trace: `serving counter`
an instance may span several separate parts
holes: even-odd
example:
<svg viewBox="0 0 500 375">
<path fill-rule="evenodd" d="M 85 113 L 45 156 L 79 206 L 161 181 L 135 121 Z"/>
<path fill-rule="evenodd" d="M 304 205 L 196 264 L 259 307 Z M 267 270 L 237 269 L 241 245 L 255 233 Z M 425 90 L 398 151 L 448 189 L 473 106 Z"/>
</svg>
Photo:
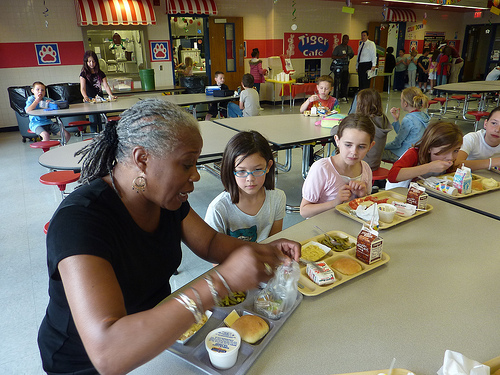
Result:
<svg viewBox="0 0 500 375">
<path fill-rule="evenodd" d="M 434 374 L 441 367 L 446 349 L 457 351 L 472 359 L 483 362 L 500 354 L 500 342 L 498 338 L 498 316 L 500 301 L 497 297 L 500 274 L 497 235 L 498 221 L 481 214 L 429 197 L 428 203 L 434 207 L 433 211 L 383 231 L 384 250 L 391 258 L 388 263 L 316 297 L 305 297 L 250 369 L 247 374 L 337 374 L 388 368 L 395 357 L 395 367 L 411 370 L 416 374 Z M 356 236 L 361 227 L 359 223 L 332 210 L 299 223 L 268 239 L 282 237 L 303 241 L 319 234 L 315 224 L 326 231 L 339 230 Z M 133 374 L 161 374 L 168 373 L 199 374 L 199 370 L 166 352 L 137 370 Z M 398 188 L 397 193 L 406 194 L 406 189 Z"/>
</svg>

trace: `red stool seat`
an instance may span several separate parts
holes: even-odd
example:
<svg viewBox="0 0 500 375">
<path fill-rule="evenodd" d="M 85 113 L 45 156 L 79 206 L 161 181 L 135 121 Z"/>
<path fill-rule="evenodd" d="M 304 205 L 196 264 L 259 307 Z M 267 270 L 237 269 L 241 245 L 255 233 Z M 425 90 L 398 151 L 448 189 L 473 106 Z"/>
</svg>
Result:
<svg viewBox="0 0 500 375">
<path fill-rule="evenodd" d="M 379 167 L 379 168 L 373 171 L 372 172 L 372 181 L 383 180 L 387 179 L 389 172 L 389 170 L 385 168 Z"/>
<path fill-rule="evenodd" d="M 44 234 L 47 234 L 48 229 L 50 222 L 50 221 L 46 223 L 43 228 Z"/>
<path fill-rule="evenodd" d="M 435 100 L 441 103 L 442 106 L 446 101 L 446 98 L 440 97 L 436 97 L 432 100 Z"/>
<path fill-rule="evenodd" d="M 86 120 L 83 120 L 79 121 L 75 121 L 69 122 L 67 126 L 65 127 L 78 127 L 79 131 L 83 131 L 85 126 L 91 125 L 91 122 Z"/>
<path fill-rule="evenodd" d="M 51 185 L 57 185 L 60 191 L 63 193 L 66 187 L 66 184 L 74 182 L 78 180 L 80 176 L 80 173 L 75 173 L 72 171 L 55 171 L 42 175 L 39 180 L 42 184 Z"/>
<path fill-rule="evenodd" d="M 110 121 L 119 121 L 121 118 L 121 116 L 111 116 L 113 117 L 108 117 L 107 120 Z"/>
<path fill-rule="evenodd" d="M 451 97 L 452 99 L 461 100 L 465 100 L 465 95 L 452 95 Z"/>
<path fill-rule="evenodd" d="M 476 120 L 474 126 L 475 126 L 475 130 L 477 130 L 477 127 L 482 117 L 486 117 L 490 115 L 490 113 L 485 111 L 468 111 L 467 114 L 468 114 L 475 117 Z"/>
<path fill-rule="evenodd" d="M 428 101 L 428 105 L 436 104 L 439 102 L 436 100 L 432 99 Z"/>
<path fill-rule="evenodd" d="M 59 146 L 61 142 L 57 141 L 38 141 L 40 142 L 35 142 L 30 144 L 30 147 L 33 148 L 40 148 L 45 152 L 49 151 L 51 147 Z"/>
<path fill-rule="evenodd" d="M 483 97 L 479 94 L 471 94 L 471 97 L 476 98 L 480 98 Z"/>
</svg>

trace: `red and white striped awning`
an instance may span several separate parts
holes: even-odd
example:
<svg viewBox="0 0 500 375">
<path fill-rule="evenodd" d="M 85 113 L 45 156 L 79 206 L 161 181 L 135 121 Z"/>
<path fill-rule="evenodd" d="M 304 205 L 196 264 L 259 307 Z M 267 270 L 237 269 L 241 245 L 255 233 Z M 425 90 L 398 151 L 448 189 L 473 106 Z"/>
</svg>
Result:
<svg viewBox="0 0 500 375">
<path fill-rule="evenodd" d="M 154 10 L 150 0 L 75 0 L 75 4 L 77 16 L 77 23 L 80 26 L 95 25 L 155 25 L 156 21 Z"/>
<path fill-rule="evenodd" d="M 211 15 L 217 15 L 217 8 L 214 0 L 167 0 L 167 14 L 188 14 Z"/>
<path fill-rule="evenodd" d="M 390 8 L 387 11 L 386 21 L 389 22 L 416 22 L 416 15 L 414 11 L 410 9 Z"/>
</svg>

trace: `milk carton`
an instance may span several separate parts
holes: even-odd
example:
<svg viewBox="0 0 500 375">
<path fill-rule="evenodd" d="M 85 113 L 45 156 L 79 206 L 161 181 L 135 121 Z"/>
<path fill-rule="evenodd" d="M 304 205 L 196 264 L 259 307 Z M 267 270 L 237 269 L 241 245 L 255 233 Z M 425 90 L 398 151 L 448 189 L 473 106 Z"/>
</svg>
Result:
<svg viewBox="0 0 500 375">
<path fill-rule="evenodd" d="M 459 194 L 470 194 L 472 191 L 472 177 L 470 168 L 466 167 L 462 163 L 462 168 L 458 168 L 455 173 L 453 181 L 453 186 L 457 189 Z"/>
<path fill-rule="evenodd" d="M 374 230 L 367 226 L 363 226 L 357 238 L 356 249 L 356 257 L 365 263 L 370 264 L 375 262 L 381 260 L 382 256 L 382 247 L 383 239 L 378 235 L 378 231 Z"/>
<path fill-rule="evenodd" d="M 406 202 L 415 206 L 416 206 L 416 208 L 425 210 L 426 208 L 428 195 L 425 192 L 425 188 L 420 186 L 416 183 L 412 182 L 408 190 Z"/>
</svg>

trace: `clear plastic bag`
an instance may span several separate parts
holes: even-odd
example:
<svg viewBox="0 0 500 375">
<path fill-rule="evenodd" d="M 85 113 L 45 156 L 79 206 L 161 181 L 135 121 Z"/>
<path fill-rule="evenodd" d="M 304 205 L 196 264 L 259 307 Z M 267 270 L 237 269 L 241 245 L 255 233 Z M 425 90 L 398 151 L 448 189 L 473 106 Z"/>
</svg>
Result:
<svg viewBox="0 0 500 375">
<path fill-rule="evenodd" d="M 298 263 L 294 261 L 286 265 L 284 264 L 280 265 L 276 271 L 274 277 L 267 283 L 266 287 L 259 292 L 255 297 L 254 304 L 256 311 L 261 313 L 271 319 L 278 319 L 292 308 L 296 300 L 298 291 L 298 280 L 300 276 L 300 269 Z"/>
</svg>

